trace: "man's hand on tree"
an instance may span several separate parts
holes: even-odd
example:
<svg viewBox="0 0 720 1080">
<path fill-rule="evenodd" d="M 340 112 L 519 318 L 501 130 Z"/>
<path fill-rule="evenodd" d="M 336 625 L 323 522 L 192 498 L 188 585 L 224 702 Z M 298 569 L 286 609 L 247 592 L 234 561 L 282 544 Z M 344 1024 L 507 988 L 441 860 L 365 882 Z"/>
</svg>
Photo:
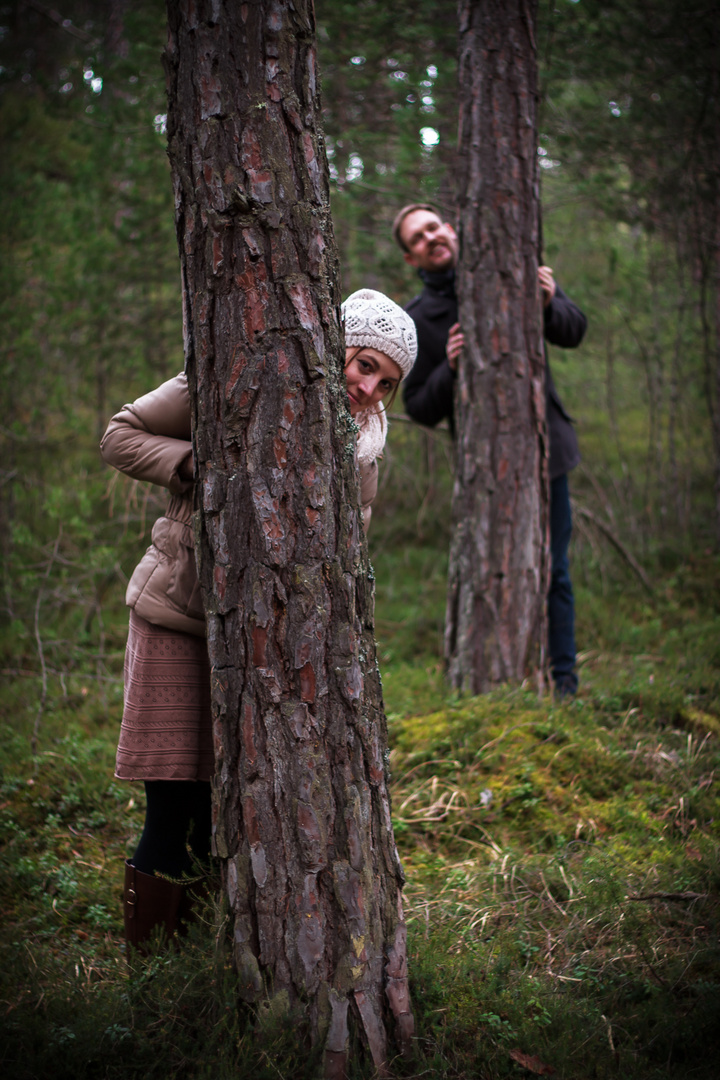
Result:
<svg viewBox="0 0 720 1080">
<path fill-rule="evenodd" d="M 553 300 L 557 288 L 553 275 L 552 267 L 544 266 L 538 267 L 538 279 L 543 295 L 543 301 L 544 307 L 547 307 Z"/>
<path fill-rule="evenodd" d="M 457 359 L 464 345 L 464 336 L 459 323 L 455 323 L 450 329 L 446 349 L 446 353 L 450 368 L 455 372 L 457 369 Z"/>
</svg>

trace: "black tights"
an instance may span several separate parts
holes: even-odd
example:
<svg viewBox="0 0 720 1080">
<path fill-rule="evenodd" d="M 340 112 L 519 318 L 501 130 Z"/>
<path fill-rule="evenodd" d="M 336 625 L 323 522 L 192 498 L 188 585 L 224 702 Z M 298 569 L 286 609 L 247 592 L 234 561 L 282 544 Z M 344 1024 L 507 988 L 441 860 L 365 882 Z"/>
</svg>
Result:
<svg viewBox="0 0 720 1080">
<path fill-rule="evenodd" d="M 210 852 L 211 820 L 211 800 L 210 783 L 205 781 L 145 781 L 147 805 L 143 832 L 132 860 L 133 865 L 142 873 L 151 874 L 159 873 L 174 878 L 196 874 L 201 868 L 197 864 L 208 864 Z"/>
</svg>

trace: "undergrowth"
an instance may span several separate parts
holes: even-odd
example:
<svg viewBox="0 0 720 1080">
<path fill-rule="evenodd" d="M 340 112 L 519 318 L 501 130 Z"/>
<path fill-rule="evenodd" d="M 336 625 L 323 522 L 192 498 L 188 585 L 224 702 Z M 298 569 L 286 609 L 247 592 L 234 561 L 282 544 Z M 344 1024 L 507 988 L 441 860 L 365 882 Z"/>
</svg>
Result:
<svg viewBox="0 0 720 1080">
<path fill-rule="evenodd" d="M 376 553 L 378 639 L 390 733 L 394 821 L 407 879 L 405 895 L 416 1034 L 416 1058 L 391 1066 L 397 1077 L 498 1078 L 551 1073 L 563 1078 L 715 1077 L 720 1044 L 718 773 L 720 766 L 720 617 L 716 608 L 718 562 L 708 555 L 658 571 L 652 598 L 620 569 L 601 584 L 590 563 L 576 570 L 581 689 L 576 700 L 560 704 L 524 688 L 499 690 L 479 699 L 459 699 L 444 686 L 441 657 L 446 566 L 438 544 L 397 544 L 380 520 Z M 61 625 L 51 646 L 44 705 L 32 630 L 16 623 L 3 641 L 0 929 L 0 1070 L 8 1078 L 238 1077 L 311 1079 L 318 1069 L 301 1025 L 266 1004 L 253 1012 L 238 1008 L 220 906 L 209 906 L 181 949 L 128 965 L 121 928 L 121 864 L 136 842 L 143 818 L 143 788 L 111 779 L 119 717 L 125 613 L 117 596 L 104 610 L 102 667 L 96 663 L 91 633 L 72 654 Z M 372 1069 L 358 1058 L 352 1076 L 372 1076 Z"/>
<path fill-rule="evenodd" d="M 612 717 L 583 698 L 563 708 L 548 706 L 528 694 L 504 693 L 422 717 L 396 720 L 392 760 L 397 834 L 406 872 L 416 1002 L 425 1013 L 425 1050 L 440 1077 L 515 1075 L 514 1049 L 565 1076 L 629 1077 L 714 1075 L 710 1051 L 720 1030 L 718 922 L 720 874 L 716 823 L 718 804 L 715 777 L 720 758 L 716 738 L 624 714 Z"/>
</svg>

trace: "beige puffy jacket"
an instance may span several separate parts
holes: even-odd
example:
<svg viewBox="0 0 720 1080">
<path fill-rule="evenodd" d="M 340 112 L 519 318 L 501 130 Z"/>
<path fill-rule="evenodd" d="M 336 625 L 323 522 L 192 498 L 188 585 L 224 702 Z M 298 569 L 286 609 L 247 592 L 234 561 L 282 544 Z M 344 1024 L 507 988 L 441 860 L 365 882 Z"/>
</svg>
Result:
<svg viewBox="0 0 720 1080">
<path fill-rule="evenodd" d="M 168 488 L 170 496 L 165 516 L 158 519 L 152 529 L 151 544 L 133 573 L 126 592 L 126 604 L 151 623 L 201 636 L 205 636 L 205 621 L 195 561 L 192 521 L 193 503 L 193 482 L 180 478 L 192 465 L 190 405 L 186 376 L 182 373 L 124 408 L 111 419 L 101 443 L 101 453 L 106 462 L 135 479 L 147 481 Z M 375 461 L 360 468 L 363 517 L 366 532 L 370 522 L 372 502 L 377 492 L 378 469 Z"/>
</svg>

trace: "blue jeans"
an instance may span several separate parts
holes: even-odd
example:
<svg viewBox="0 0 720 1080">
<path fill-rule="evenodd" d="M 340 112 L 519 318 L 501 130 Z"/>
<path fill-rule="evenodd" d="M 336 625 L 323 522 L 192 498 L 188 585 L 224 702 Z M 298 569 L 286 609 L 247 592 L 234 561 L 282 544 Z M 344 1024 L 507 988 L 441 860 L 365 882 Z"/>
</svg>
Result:
<svg viewBox="0 0 720 1080">
<path fill-rule="evenodd" d="M 562 695 L 577 692 L 578 680 L 575 670 L 574 599 L 569 572 L 568 548 L 572 531 L 571 509 L 567 474 L 563 474 L 550 482 L 550 536 L 551 558 L 551 583 L 548 597 L 549 653 L 552 675 L 557 690 Z"/>
</svg>

